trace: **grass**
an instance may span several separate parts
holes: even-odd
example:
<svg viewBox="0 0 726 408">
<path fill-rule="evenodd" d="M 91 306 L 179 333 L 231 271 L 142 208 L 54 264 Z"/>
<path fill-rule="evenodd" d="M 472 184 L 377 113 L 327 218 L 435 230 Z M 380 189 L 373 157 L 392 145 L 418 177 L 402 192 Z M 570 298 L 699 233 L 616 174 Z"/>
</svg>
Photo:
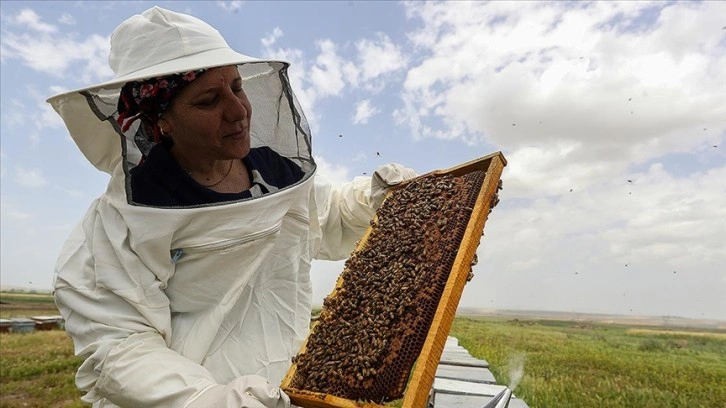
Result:
<svg viewBox="0 0 726 408">
<path fill-rule="evenodd" d="M 45 293 L 36 293 L 14 292 L 0 292 L 0 302 L 5 303 L 12 304 L 19 303 L 46 304 L 50 305 L 54 307 L 55 303 L 53 298 L 51 294 Z"/>
<path fill-rule="evenodd" d="M 514 392 L 532 408 L 594 408 L 651 407 L 726 408 L 726 332 L 681 330 L 553 321 L 529 321 L 456 317 L 451 332 L 471 354 L 490 362 L 490 369 L 500 384 L 511 384 L 517 361 L 523 362 L 523 376 Z M 0 333 L 0 407 L 88 407 L 80 402 L 81 392 L 74 386 L 74 373 L 82 361 L 73 355 L 72 342 L 62 330 L 28 333 Z M 20 296 L 11 299 L 3 292 L 0 296 L 0 314 L 13 313 L 15 318 L 58 314 L 48 295 L 33 298 Z"/>
<path fill-rule="evenodd" d="M 80 398 L 82 394 L 76 387 L 74 381 L 75 372 L 82 362 L 80 358 L 74 356 L 72 341 L 63 330 L 35 331 L 31 333 L 0 333 L 0 407 L 6 408 L 25 407 L 88 407 L 88 404 L 81 403 Z M 0 318 L 30 317 L 59 314 L 51 295 L 45 294 L 0 292 Z"/>
<path fill-rule="evenodd" d="M 14 308 L 12 309 L 0 308 L 0 318 L 4 319 L 21 318 L 28 318 L 36 316 L 40 316 L 59 315 L 58 310 L 54 308 L 48 307 L 46 308 Z"/>
<path fill-rule="evenodd" d="M 82 360 L 73 355 L 73 348 L 71 340 L 64 331 L 55 330 L 51 331 L 39 331 L 31 333 L 0 333 L 0 355 L 2 362 L 0 366 L 0 406 L 8 408 L 23 407 L 88 407 L 80 401 L 81 393 L 74 384 L 74 373 Z"/>
<path fill-rule="evenodd" d="M 58 315 L 59 313 L 54 302 L 53 298 L 51 294 L 8 292 L 0 292 L 0 318 L 5 319 L 24 317 L 51 315 Z"/>
<path fill-rule="evenodd" d="M 511 321 L 489 318 L 456 318 L 451 333 L 473 356 L 487 360 L 494 375 L 501 384 L 511 384 L 513 371 L 512 360 L 524 361 L 523 377 L 514 392 L 532 408 L 631 407 L 684 407 L 703 408 L 726 407 L 726 339 L 723 333 L 642 329 L 612 325 L 546 321 Z"/>
</svg>

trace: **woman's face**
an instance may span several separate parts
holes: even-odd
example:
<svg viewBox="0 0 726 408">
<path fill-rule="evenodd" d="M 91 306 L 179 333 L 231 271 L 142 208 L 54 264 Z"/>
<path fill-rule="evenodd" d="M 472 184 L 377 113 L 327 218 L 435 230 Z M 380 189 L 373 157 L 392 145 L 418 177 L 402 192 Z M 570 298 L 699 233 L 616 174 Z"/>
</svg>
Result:
<svg viewBox="0 0 726 408">
<path fill-rule="evenodd" d="M 252 109 L 249 101 L 242 87 L 242 82 L 236 66 L 228 66 L 210 69 L 183 89 L 173 100 L 168 109 L 159 120 L 159 126 L 165 133 L 170 134 L 174 142 L 174 148 L 187 158 L 195 158 L 201 160 L 226 160 L 243 158 L 248 154 L 250 147 L 250 124 Z"/>
</svg>

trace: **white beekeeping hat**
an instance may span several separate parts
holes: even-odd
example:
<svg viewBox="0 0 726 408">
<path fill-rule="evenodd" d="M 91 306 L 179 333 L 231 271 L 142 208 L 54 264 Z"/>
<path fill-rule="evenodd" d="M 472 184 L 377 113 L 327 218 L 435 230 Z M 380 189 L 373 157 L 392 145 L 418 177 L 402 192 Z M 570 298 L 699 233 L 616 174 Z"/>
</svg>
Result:
<svg viewBox="0 0 726 408">
<path fill-rule="evenodd" d="M 307 122 L 290 87 L 287 75 L 288 63 L 284 61 L 258 59 L 239 53 L 231 48 L 218 30 L 198 18 L 157 7 L 153 7 L 122 22 L 112 34 L 109 64 L 116 76 L 111 80 L 54 96 L 47 100 L 63 119 L 72 137 L 88 160 L 98 169 L 110 174 L 124 156 L 128 167 L 134 167 L 150 147 L 142 126 L 134 126 L 126 132 L 122 132 L 116 121 L 118 116 L 117 107 L 120 89 L 127 83 L 177 73 L 222 66 L 236 65 L 243 80 L 243 87 L 254 109 L 251 131 L 252 146 L 264 145 L 293 160 L 309 175 L 315 168 L 310 149 L 310 134 Z"/>
</svg>

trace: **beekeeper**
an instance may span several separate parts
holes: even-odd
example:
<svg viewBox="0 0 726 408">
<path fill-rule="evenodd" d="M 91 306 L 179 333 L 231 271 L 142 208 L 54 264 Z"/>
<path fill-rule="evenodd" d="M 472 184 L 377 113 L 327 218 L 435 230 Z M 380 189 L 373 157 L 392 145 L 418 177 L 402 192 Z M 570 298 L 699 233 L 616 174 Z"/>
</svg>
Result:
<svg viewBox="0 0 726 408">
<path fill-rule="evenodd" d="M 54 295 L 77 354 L 85 358 L 75 377 L 78 388 L 87 393 L 81 398 L 97 407 L 285 407 L 291 404 L 279 385 L 308 331 L 311 306 L 310 260 L 347 258 L 380 204 L 387 188 L 415 175 L 412 170 L 396 164 L 381 166 L 370 179 L 359 177 L 342 186 L 327 185 L 317 178 L 309 128 L 288 81 L 287 62 L 255 59 L 233 51 L 215 28 L 194 17 L 154 7 L 123 22 L 111 36 L 110 66 L 116 74 L 112 81 L 51 97 L 48 101 L 60 115 L 81 151 L 96 168 L 112 175 L 105 193 L 95 200 L 64 246 L 55 268 Z"/>
</svg>

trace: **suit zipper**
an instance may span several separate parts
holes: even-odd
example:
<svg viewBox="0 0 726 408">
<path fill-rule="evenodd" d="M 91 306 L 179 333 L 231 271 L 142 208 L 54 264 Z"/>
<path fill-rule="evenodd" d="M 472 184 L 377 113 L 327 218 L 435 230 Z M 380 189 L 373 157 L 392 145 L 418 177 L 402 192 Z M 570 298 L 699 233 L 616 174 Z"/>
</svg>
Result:
<svg viewBox="0 0 726 408">
<path fill-rule="evenodd" d="M 247 243 L 258 240 L 277 233 L 281 228 L 281 222 L 271 227 L 242 237 L 232 239 L 228 239 L 215 242 L 180 248 L 172 249 L 170 252 L 171 258 L 170 260 L 172 264 L 177 263 L 184 255 L 196 253 L 215 252 L 224 252 L 232 250 Z"/>
</svg>

